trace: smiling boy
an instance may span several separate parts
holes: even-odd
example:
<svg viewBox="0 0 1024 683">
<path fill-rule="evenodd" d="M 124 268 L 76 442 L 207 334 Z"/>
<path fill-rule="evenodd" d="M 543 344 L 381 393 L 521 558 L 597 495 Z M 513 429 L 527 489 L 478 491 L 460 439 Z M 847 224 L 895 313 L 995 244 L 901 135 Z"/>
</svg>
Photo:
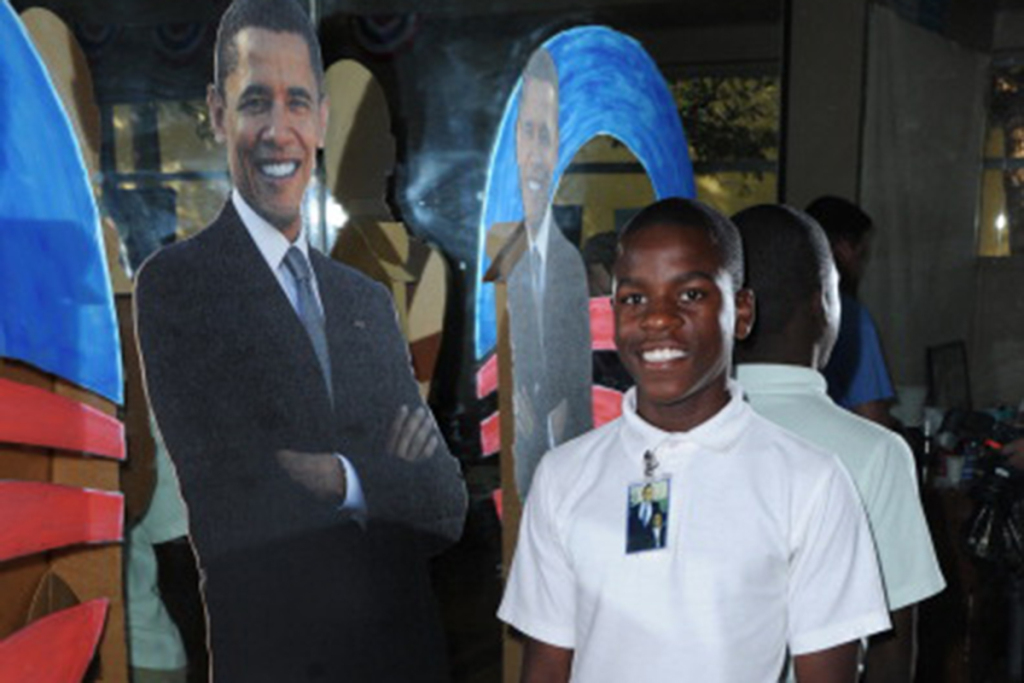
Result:
<svg viewBox="0 0 1024 683">
<path fill-rule="evenodd" d="M 730 683 L 776 682 L 789 648 L 800 683 L 828 683 L 855 679 L 857 639 L 888 627 L 888 618 L 870 535 L 854 489 L 838 461 L 756 416 L 729 378 L 733 340 L 748 335 L 754 319 L 754 295 L 743 288 L 742 249 L 735 225 L 696 201 L 667 198 L 641 211 L 622 232 L 615 268 L 614 308 L 617 350 L 638 385 L 624 397 L 622 417 L 553 451 L 541 461 L 528 499 L 516 555 L 499 616 L 526 636 L 522 680 L 527 683 L 576 681 L 675 680 Z M 627 546 L 628 511 L 648 485 L 659 491 L 665 511 L 659 542 L 639 549 Z"/>
</svg>

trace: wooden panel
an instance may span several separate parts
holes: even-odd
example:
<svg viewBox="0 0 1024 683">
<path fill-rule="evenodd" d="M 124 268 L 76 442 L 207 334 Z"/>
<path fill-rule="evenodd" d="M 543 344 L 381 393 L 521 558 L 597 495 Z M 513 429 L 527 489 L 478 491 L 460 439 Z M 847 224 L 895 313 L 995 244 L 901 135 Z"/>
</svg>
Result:
<svg viewBox="0 0 1024 683">
<path fill-rule="evenodd" d="M 121 546 L 113 545 L 64 550 L 51 553 L 51 566 L 68 584 L 83 601 L 102 597 L 108 601 L 107 624 L 98 648 L 99 660 L 96 683 L 128 683 L 128 657 L 124 624 L 123 585 L 122 581 L 123 567 Z M 56 455 L 53 460 L 53 482 L 116 491 L 120 489 L 119 464 L 115 462 Z M 109 401 L 62 380 L 56 379 L 55 392 L 90 405 L 110 415 L 117 414 L 117 407 Z"/>
<path fill-rule="evenodd" d="M 30 681 L 34 683 L 69 683 L 81 681 L 91 660 L 102 632 L 107 605 L 106 600 L 96 600 L 49 616 L 41 620 L 0 642 L 0 681 Z"/>
<path fill-rule="evenodd" d="M 13 560 L 0 564 L 0 628 L 0 639 L 5 638 L 26 625 L 31 604 L 39 584 L 49 569 L 49 562 L 45 556 L 40 555 Z"/>
<path fill-rule="evenodd" d="M 6 379 L 28 385 L 49 390 L 53 389 L 54 383 L 52 377 L 42 372 L 27 364 L 17 361 L 5 358 L 0 358 L 0 378 Z"/>
<path fill-rule="evenodd" d="M 122 348 L 125 382 L 125 400 L 123 414 L 124 427 L 129 457 L 120 467 L 121 489 L 125 496 L 126 527 L 130 527 L 143 517 L 149 506 L 156 483 L 155 446 L 150 427 L 150 413 L 143 383 L 141 362 L 135 338 L 131 295 L 116 295 L 115 302 Z"/>
<path fill-rule="evenodd" d="M 36 587 L 48 569 L 48 562 L 44 555 L 8 561 L 0 565 L 0 606 L 0 638 L 4 638 L 25 626 L 28 612 Z M 50 480 L 52 467 L 48 449 L 0 445 L 0 478 L 45 482 Z M 23 363 L 0 358 L 0 378 L 19 382 L 28 386 L 52 388 L 52 381 L 43 374 Z"/>
<path fill-rule="evenodd" d="M 10 479 L 45 482 L 50 481 L 52 469 L 52 463 L 47 449 L 23 446 L 7 445 L 0 444 L 0 479 Z"/>
<path fill-rule="evenodd" d="M 72 589 L 82 601 L 100 598 L 107 599 L 109 604 L 106 628 L 99 646 L 99 666 L 95 683 L 128 683 L 128 666 L 122 580 L 122 548 L 118 545 L 96 547 L 86 547 L 56 551 L 50 554 L 52 568 Z"/>
<path fill-rule="evenodd" d="M 98 666 L 93 683 L 128 683 L 127 652 L 125 638 L 122 575 L 122 553 L 119 544 L 100 547 L 78 547 L 0 563 L 0 637 L 6 636 L 27 624 L 32 599 L 48 570 L 61 578 L 81 600 L 103 598 L 109 614 L 100 640 Z M 67 450 L 56 454 L 53 449 L 0 445 L 0 478 L 40 481 L 112 491 L 119 490 L 119 465 L 118 461 L 81 457 Z M 50 390 L 56 394 L 88 405 L 110 416 L 118 414 L 115 405 L 80 388 L 20 362 L 0 358 L 0 378 Z M 11 678 L 0 675 L 0 680 L 44 680 L 32 676 Z"/>
<path fill-rule="evenodd" d="M 502 576 L 507 579 L 518 537 L 522 505 L 516 488 L 514 455 L 513 451 L 515 436 L 513 365 L 507 302 L 507 289 L 504 281 L 495 282 L 495 301 L 498 325 L 497 347 L 499 378 L 499 407 L 501 435 L 500 466 L 502 497 Z M 503 682 L 513 683 L 519 680 L 522 652 L 521 642 L 510 635 L 509 630 L 506 626 L 503 647 Z"/>
</svg>

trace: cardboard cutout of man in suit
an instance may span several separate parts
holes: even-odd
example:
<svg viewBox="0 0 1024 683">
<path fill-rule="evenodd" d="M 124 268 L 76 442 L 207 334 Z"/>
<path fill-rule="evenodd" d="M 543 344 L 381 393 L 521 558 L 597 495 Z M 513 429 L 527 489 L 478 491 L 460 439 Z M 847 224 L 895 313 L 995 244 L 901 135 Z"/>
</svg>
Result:
<svg viewBox="0 0 1024 683">
<path fill-rule="evenodd" d="M 642 489 L 640 499 L 629 507 L 627 535 L 627 552 L 633 552 L 663 547 L 665 542 L 663 536 L 667 511 L 663 509 L 661 502 L 654 499 L 654 492 L 652 484 L 645 484 Z"/>
<path fill-rule="evenodd" d="M 516 432 L 514 448 L 517 486 L 521 496 L 525 498 L 535 468 L 544 452 L 592 428 L 591 391 L 591 361 L 587 283 L 583 262 L 578 251 L 563 235 L 551 214 L 552 182 L 559 152 L 558 77 L 552 57 L 543 47 L 534 52 L 524 70 L 516 132 L 516 151 L 528 247 L 509 276 L 508 295 L 514 368 Z"/>
<path fill-rule="evenodd" d="M 447 679 L 443 643 L 429 582 L 426 560 L 461 534 L 467 496 L 456 460 L 450 456 L 417 389 L 389 296 L 380 285 L 308 247 L 302 228 L 301 204 L 325 130 L 327 111 L 318 43 L 307 16 L 292 1 L 236 0 L 225 13 L 218 35 L 215 80 L 207 97 L 216 138 L 226 144 L 234 191 L 217 220 L 193 238 L 159 251 L 139 273 L 136 297 L 139 336 L 150 401 L 179 474 L 191 519 L 191 532 L 204 574 L 214 681 L 436 681 Z"/>
</svg>

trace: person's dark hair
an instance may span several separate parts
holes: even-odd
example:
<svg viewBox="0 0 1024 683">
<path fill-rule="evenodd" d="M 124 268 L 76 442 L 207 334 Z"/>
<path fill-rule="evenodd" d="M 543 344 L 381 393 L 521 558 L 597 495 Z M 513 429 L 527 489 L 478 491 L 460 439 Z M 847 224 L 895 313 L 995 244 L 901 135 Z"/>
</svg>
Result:
<svg viewBox="0 0 1024 683">
<path fill-rule="evenodd" d="M 757 321 L 748 343 L 753 343 L 758 335 L 777 334 L 782 333 L 794 314 L 817 293 L 821 292 L 832 265 L 832 257 L 827 236 L 815 220 L 809 215 L 787 206 L 779 205 L 759 205 L 737 213 L 732 219 L 738 229 L 743 241 L 746 270 L 746 286 L 754 291 L 757 302 Z"/>
<path fill-rule="evenodd" d="M 586 265 L 597 264 L 602 266 L 610 271 L 613 267 L 616 254 L 617 235 L 610 231 L 597 234 L 591 237 L 584 245 L 582 252 L 583 260 Z"/>
<path fill-rule="evenodd" d="M 522 77 L 524 82 L 529 78 L 544 82 L 553 86 L 557 95 L 559 84 L 557 70 L 553 59 L 547 49 L 539 46 L 531 55 L 523 71 Z"/>
<path fill-rule="evenodd" d="M 223 97 L 226 80 L 238 66 L 238 50 L 235 38 L 245 28 L 258 28 L 280 33 L 293 33 L 299 35 L 306 43 L 320 98 L 324 97 L 324 72 L 319 42 L 314 27 L 306 13 L 294 0 L 234 0 L 223 14 L 218 29 L 215 50 L 214 86 Z"/>
<path fill-rule="evenodd" d="M 816 220 L 825 232 L 830 242 L 834 244 L 845 241 L 854 246 L 859 245 L 873 227 L 873 222 L 869 215 L 852 202 L 836 196 L 822 196 L 810 203 L 805 211 Z"/>
<path fill-rule="evenodd" d="M 682 227 L 696 227 L 704 230 L 712 243 L 717 247 L 722 266 L 731 276 L 735 290 L 741 289 L 744 281 L 743 248 L 737 228 L 728 218 L 702 203 L 695 200 L 674 197 L 663 199 L 648 206 L 636 214 L 624 227 L 619 238 L 619 253 L 629 235 L 658 224 L 667 224 Z"/>
</svg>

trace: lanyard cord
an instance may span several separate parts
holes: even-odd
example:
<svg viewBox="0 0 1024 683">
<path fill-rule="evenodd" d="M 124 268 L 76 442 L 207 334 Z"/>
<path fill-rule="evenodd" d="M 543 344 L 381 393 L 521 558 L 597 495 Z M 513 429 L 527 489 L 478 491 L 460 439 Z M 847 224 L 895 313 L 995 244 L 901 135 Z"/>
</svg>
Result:
<svg viewBox="0 0 1024 683">
<path fill-rule="evenodd" d="M 646 450 L 643 456 L 644 468 L 644 477 L 647 479 L 652 479 L 655 475 L 655 473 L 660 464 L 652 450 Z"/>
</svg>

